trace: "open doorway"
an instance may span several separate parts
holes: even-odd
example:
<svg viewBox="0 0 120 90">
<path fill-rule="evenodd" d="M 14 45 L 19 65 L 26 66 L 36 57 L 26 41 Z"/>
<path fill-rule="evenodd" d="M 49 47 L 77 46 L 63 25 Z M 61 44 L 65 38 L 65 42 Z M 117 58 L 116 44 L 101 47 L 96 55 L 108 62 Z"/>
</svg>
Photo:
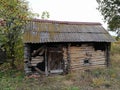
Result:
<svg viewBox="0 0 120 90">
<path fill-rule="evenodd" d="M 44 45 L 36 44 L 32 44 L 31 47 L 31 57 L 30 61 L 31 65 L 31 71 L 33 72 L 37 72 L 41 74 L 45 74 L 45 46 Z"/>
</svg>

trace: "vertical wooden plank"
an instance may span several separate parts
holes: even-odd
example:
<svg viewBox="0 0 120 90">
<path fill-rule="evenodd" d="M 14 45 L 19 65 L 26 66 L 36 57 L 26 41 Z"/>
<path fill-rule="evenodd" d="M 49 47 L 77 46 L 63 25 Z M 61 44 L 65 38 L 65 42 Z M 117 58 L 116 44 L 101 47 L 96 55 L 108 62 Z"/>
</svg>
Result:
<svg viewBox="0 0 120 90">
<path fill-rule="evenodd" d="M 30 52 L 30 46 L 28 44 L 24 44 L 24 70 L 26 75 L 28 75 L 32 73 L 30 67 L 29 69 L 30 61 L 30 57 L 31 59 Z"/>
<path fill-rule="evenodd" d="M 111 66 L 110 65 L 110 51 L 111 43 L 107 43 L 106 48 L 106 59 L 107 67 Z"/>
<path fill-rule="evenodd" d="M 64 62 L 63 60 L 64 69 L 64 73 L 67 74 L 68 72 L 67 68 L 68 70 L 68 65 L 67 52 L 67 47 L 65 47 L 67 46 L 63 47 L 63 58 Z"/>
<path fill-rule="evenodd" d="M 70 48 L 71 44 L 68 44 L 67 53 L 68 66 L 68 71 L 69 73 L 71 71 L 71 67 L 70 69 L 71 66 L 71 62 L 70 53 Z"/>
<path fill-rule="evenodd" d="M 48 75 L 48 66 L 47 53 L 47 48 L 46 46 L 45 53 L 45 73 L 47 77 Z"/>
<path fill-rule="evenodd" d="M 51 57 L 51 53 L 49 51 L 48 62 L 48 71 L 52 70 L 49 68 L 51 68 L 50 65 Z"/>
</svg>

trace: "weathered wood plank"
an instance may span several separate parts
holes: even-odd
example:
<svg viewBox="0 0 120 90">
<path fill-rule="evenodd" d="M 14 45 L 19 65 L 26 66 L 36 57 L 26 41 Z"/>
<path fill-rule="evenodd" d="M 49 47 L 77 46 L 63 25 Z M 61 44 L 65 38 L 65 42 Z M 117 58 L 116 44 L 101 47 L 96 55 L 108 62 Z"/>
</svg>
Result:
<svg viewBox="0 0 120 90">
<path fill-rule="evenodd" d="M 48 75 L 48 66 L 47 53 L 47 47 L 45 50 L 45 73 L 47 77 Z"/>
<path fill-rule="evenodd" d="M 79 71 L 84 70 L 90 69 L 91 71 L 91 69 L 100 68 L 105 68 L 106 66 L 107 65 L 103 65 L 97 66 L 99 65 L 90 67 L 76 68 L 72 68 L 71 70 L 72 72 L 75 71 L 81 70 Z"/>
<path fill-rule="evenodd" d="M 107 62 L 104 61 L 99 61 L 95 62 L 91 62 L 92 65 L 104 64 Z"/>
<path fill-rule="evenodd" d="M 95 58 L 90 60 L 93 62 L 102 61 L 105 61 L 105 58 Z"/>
<path fill-rule="evenodd" d="M 81 67 L 83 66 L 79 67 L 71 67 L 71 70 L 83 70 L 88 69 L 97 68 L 106 67 L 106 65 L 104 64 L 100 65 L 96 65 L 86 66 Z"/>
<path fill-rule="evenodd" d="M 63 73 L 63 70 L 61 69 L 59 70 L 50 70 L 50 73 L 54 74 L 53 73 L 55 74 L 56 72 L 58 74 L 59 73 Z"/>
</svg>

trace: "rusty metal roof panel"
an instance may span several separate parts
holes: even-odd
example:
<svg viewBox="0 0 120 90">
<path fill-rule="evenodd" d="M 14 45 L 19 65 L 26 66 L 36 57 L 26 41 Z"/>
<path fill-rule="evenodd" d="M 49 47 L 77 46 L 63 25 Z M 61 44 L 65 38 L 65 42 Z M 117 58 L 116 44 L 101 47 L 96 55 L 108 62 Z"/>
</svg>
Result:
<svg viewBox="0 0 120 90">
<path fill-rule="evenodd" d="M 25 29 L 24 36 L 24 43 L 40 43 L 57 42 L 113 42 L 114 40 L 109 34 L 101 25 L 102 24 L 96 23 L 88 23 L 84 22 L 86 23 L 80 22 L 66 22 L 56 21 L 52 21 L 46 20 L 48 21 L 41 20 L 37 21 L 37 19 L 34 23 L 33 21 L 28 24 Z"/>
<path fill-rule="evenodd" d="M 45 33 L 46 32 L 41 32 L 39 36 L 39 41 L 36 42 L 36 41 L 37 40 L 33 41 L 31 41 L 31 39 L 26 42 L 28 43 L 32 42 L 33 44 L 34 42 L 36 43 L 40 43 L 53 42 L 111 42 L 115 40 L 109 35 L 107 34 L 98 34 L 94 33 L 96 34 L 92 33 L 54 33 L 52 36 L 51 34 L 47 32 Z M 35 38 L 33 35 L 32 38 Z"/>
</svg>

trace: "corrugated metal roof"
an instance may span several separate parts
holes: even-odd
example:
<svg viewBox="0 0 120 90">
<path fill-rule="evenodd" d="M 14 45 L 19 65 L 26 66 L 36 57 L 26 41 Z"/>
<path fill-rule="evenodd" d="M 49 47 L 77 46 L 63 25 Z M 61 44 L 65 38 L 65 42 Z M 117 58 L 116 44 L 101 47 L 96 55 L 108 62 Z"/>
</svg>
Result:
<svg viewBox="0 0 120 90">
<path fill-rule="evenodd" d="M 114 40 L 109 34 L 102 26 L 100 23 L 81 22 L 76 22 L 56 21 L 42 20 L 38 20 L 36 19 L 32 21 L 28 24 L 27 25 L 25 29 L 24 38 L 24 43 L 39 43 L 56 42 L 113 42 Z"/>
</svg>

